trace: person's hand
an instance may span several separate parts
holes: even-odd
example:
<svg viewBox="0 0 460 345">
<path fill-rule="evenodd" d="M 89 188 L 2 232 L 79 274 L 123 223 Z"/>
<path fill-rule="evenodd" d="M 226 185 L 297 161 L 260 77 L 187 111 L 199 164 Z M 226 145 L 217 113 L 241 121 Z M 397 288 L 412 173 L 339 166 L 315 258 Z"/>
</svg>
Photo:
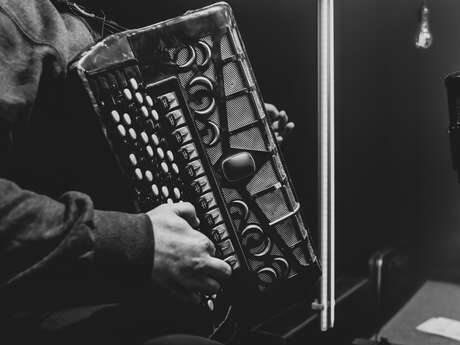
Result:
<svg viewBox="0 0 460 345">
<path fill-rule="evenodd" d="M 209 295 L 215 294 L 220 288 L 220 281 L 227 278 L 231 275 L 231 267 L 224 261 L 213 257 L 215 253 L 214 244 L 202 233 L 192 228 L 199 226 L 199 221 L 196 215 L 194 206 L 186 201 L 173 204 L 164 204 L 152 210 L 147 213 L 153 225 L 155 248 L 153 271 L 152 276 L 153 282 L 170 291 L 174 296 L 185 301 L 200 303 L 200 294 Z"/>
<path fill-rule="evenodd" d="M 291 133 L 295 126 L 294 122 L 290 122 L 286 112 L 283 110 L 279 111 L 275 105 L 269 103 L 265 103 L 265 109 L 266 107 L 267 114 L 271 121 L 271 126 L 275 134 L 276 139 L 278 143 L 282 143 L 285 137 Z"/>
</svg>

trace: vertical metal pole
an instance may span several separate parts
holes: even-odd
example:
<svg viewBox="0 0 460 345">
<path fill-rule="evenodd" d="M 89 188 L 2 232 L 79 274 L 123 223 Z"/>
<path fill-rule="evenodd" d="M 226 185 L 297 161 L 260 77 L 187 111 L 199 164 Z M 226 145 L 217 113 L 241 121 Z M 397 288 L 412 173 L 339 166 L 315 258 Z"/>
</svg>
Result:
<svg viewBox="0 0 460 345">
<path fill-rule="evenodd" d="M 319 132 L 319 170 L 320 192 L 319 198 L 320 208 L 321 252 L 322 271 L 321 286 L 321 329 L 325 331 L 334 325 L 335 275 L 335 184 L 334 137 L 335 133 L 334 104 L 334 5 L 333 0 L 319 0 L 318 5 L 318 64 Z"/>
<path fill-rule="evenodd" d="M 335 319 L 335 45 L 334 22 L 334 0 L 330 0 L 329 11 L 329 93 L 330 110 L 329 123 L 329 135 L 330 143 L 329 147 L 330 171 L 330 237 L 329 241 L 330 263 L 330 287 L 330 327 L 334 327 Z"/>
</svg>

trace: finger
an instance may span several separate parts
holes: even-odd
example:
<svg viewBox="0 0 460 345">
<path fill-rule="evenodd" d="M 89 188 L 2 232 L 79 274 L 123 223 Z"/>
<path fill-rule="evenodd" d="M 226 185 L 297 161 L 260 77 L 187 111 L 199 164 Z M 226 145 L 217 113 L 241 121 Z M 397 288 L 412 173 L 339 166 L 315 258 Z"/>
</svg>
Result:
<svg viewBox="0 0 460 345">
<path fill-rule="evenodd" d="M 279 121 L 275 121 L 273 122 L 272 122 L 271 126 L 272 128 L 275 132 L 279 130 Z"/>
<path fill-rule="evenodd" d="M 281 110 L 279 113 L 279 122 L 280 122 L 279 126 L 280 128 L 284 128 L 286 125 L 288 121 L 288 116 L 286 112 L 287 111 Z"/>
<path fill-rule="evenodd" d="M 275 105 L 269 103 L 265 103 L 265 108 L 268 116 L 272 121 L 276 120 L 279 116 L 279 111 L 276 107 Z"/>
<path fill-rule="evenodd" d="M 214 244 L 207 236 L 196 230 L 193 231 L 196 231 L 203 237 L 204 249 L 210 256 L 208 257 L 212 257 L 215 255 L 216 249 Z M 204 265 L 205 263 L 206 265 L 207 260 L 206 258 Z"/>
<path fill-rule="evenodd" d="M 213 257 L 209 257 L 205 263 L 202 267 L 200 271 L 205 274 L 216 279 L 222 280 L 230 277 L 232 273 L 232 269 L 230 265 L 224 261 L 220 259 Z"/>
<path fill-rule="evenodd" d="M 196 214 L 195 208 L 191 203 L 187 202 L 178 202 L 180 203 L 175 203 L 171 205 L 171 208 L 173 212 L 179 216 L 187 221 L 192 227 L 198 227 L 200 222 Z"/>
<path fill-rule="evenodd" d="M 295 128 L 295 123 L 293 122 L 288 122 L 286 125 L 286 129 L 287 129 L 291 131 Z"/>
<path fill-rule="evenodd" d="M 284 141 L 284 138 L 282 136 L 278 135 L 276 137 L 277 142 L 280 144 Z"/>
<path fill-rule="evenodd" d="M 295 126 L 296 125 L 292 122 L 288 122 L 281 133 L 279 133 L 283 136 L 285 136 L 291 133 L 293 130 Z"/>
</svg>

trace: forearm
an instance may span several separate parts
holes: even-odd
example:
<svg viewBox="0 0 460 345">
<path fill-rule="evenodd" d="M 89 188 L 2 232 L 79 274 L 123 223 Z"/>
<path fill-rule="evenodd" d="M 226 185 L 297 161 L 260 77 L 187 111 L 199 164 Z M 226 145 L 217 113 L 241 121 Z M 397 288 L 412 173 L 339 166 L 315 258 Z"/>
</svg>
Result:
<svg viewBox="0 0 460 345">
<path fill-rule="evenodd" d="M 64 194 L 59 201 L 21 189 L 12 182 L 0 179 L 0 284 L 3 291 L 11 291 L 15 289 L 22 294 L 35 293 L 35 283 L 44 284 L 68 280 L 83 281 L 87 286 L 96 285 L 98 281 L 109 280 L 120 284 L 141 285 L 146 282 L 152 270 L 154 245 L 152 228 L 148 217 L 144 215 L 133 215 L 115 212 L 95 211 L 89 197 L 81 193 L 71 192 Z M 22 297 L 15 293 L 15 298 Z"/>
</svg>

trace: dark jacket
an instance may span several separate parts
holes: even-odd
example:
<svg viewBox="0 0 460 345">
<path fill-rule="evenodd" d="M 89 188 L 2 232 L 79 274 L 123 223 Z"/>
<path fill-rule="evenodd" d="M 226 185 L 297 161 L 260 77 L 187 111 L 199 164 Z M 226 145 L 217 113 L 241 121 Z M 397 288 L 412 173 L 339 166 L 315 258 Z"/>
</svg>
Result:
<svg viewBox="0 0 460 345">
<path fill-rule="evenodd" d="M 31 132 L 37 130 L 36 123 L 49 112 L 61 111 L 60 116 L 66 116 L 56 96 L 56 91 L 65 80 L 67 63 L 81 50 L 94 42 L 95 37 L 85 21 L 70 13 L 60 14 L 49 0 L 0 0 L 0 300 L 17 310 L 20 302 L 25 309 L 30 301 L 37 302 L 37 294 L 41 294 L 40 288 L 46 290 L 50 298 L 61 294 L 68 298 L 63 291 L 57 292 L 63 282 L 78 281 L 89 287 L 98 280 L 112 280 L 120 284 L 127 282 L 136 285 L 148 281 L 152 269 L 154 247 L 152 226 L 147 216 L 95 210 L 90 196 L 77 192 L 67 192 L 57 200 L 24 189 L 21 176 L 34 176 L 35 171 L 22 171 L 13 163 L 25 158 L 24 151 L 29 150 L 28 159 L 36 159 L 35 165 L 46 164 L 46 152 L 39 152 L 29 155 L 34 149 Z M 36 178 L 54 178 L 51 176 L 36 176 Z"/>
</svg>

